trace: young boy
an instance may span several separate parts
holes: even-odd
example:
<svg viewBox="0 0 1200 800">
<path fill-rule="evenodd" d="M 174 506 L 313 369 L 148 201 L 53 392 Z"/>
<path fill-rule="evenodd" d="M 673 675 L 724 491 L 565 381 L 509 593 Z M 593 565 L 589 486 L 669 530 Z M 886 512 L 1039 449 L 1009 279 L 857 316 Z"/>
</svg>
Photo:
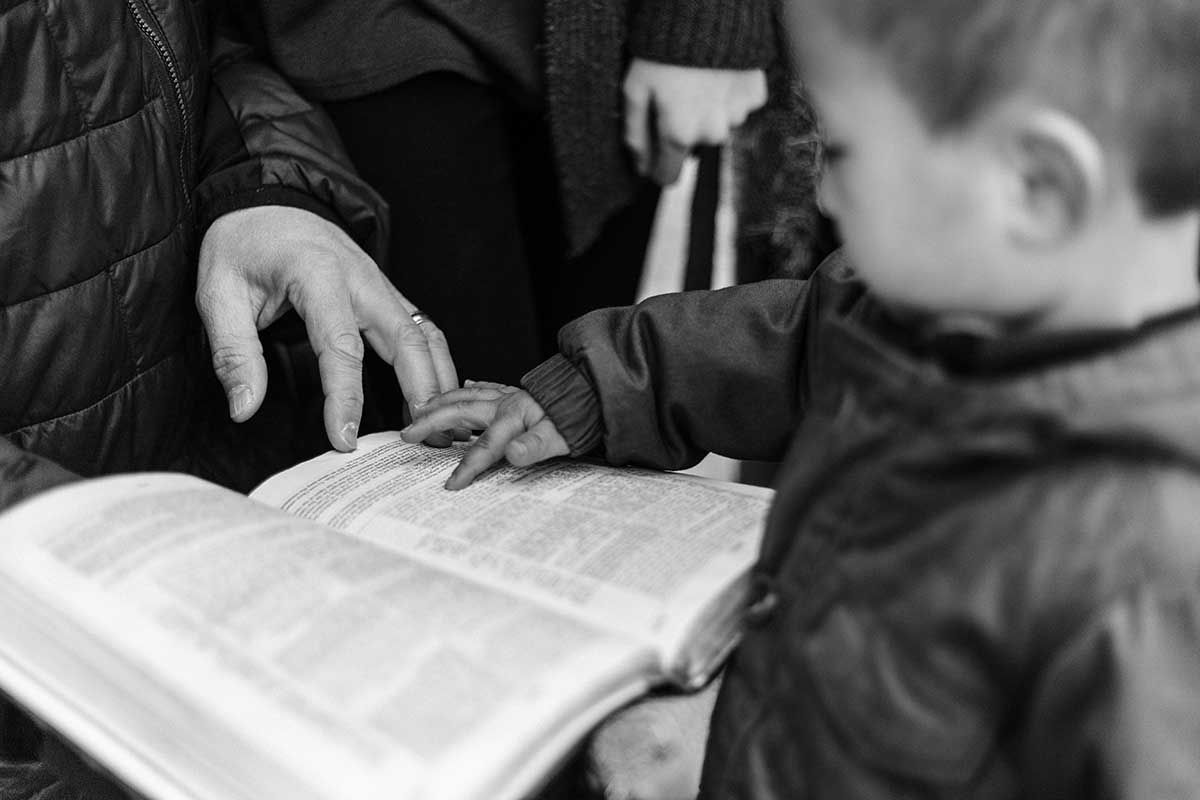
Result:
<svg viewBox="0 0 1200 800">
<path fill-rule="evenodd" d="M 1200 0 L 786 0 L 785 21 L 798 67 L 821 115 L 828 144 L 822 203 L 839 225 L 846 245 L 809 283 L 770 282 L 718 292 L 666 297 L 586 316 L 562 330 L 562 354 L 525 376 L 525 392 L 481 383 L 442 396 L 406 434 L 411 441 L 460 424 L 488 428 L 449 482 L 459 488 L 504 454 L 515 463 L 600 450 L 608 460 L 680 468 L 710 450 L 740 457 L 786 456 L 757 571 L 758 595 L 747 616 L 745 639 L 726 672 L 707 744 L 701 794 L 712 798 L 1200 798 L 1200 297 L 1195 268 L 1200 229 Z"/>
</svg>

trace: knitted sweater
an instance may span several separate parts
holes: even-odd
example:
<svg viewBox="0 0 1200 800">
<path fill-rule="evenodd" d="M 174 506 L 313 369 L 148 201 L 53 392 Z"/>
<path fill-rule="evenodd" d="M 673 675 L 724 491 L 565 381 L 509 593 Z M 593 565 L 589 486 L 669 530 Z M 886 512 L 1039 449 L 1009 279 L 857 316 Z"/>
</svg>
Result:
<svg viewBox="0 0 1200 800">
<path fill-rule="evenodd" d="M 492 68 L 502 85 L 515 85 L 522 98 L 541 93 L 551 132 L 563 207 L 564 235 L 571 253 L 576 255 L 594 240 L 609 215 L 629 202 L 637 180 L 623 142 L 621 80 L 630 55 L 671 64 L 734 69 L 763 67 L 773 60 L 775 49 L 770 0 L 544 0 L 540 66 L 532 42 L 537 36 L 533 6 L 438 0 L 362 0 L 316 3 L 307 0 L 258 0 L 263 37 L 278 66 L 294 84 L 317 99 L 343 99 L 377 91 L 426 70 L 451 69 L 478 78 L 470 53 Z"/>
<path fill-rule="evenodd" d="M 547 0 L 545 12 L 545 62 L 547 105 L 564 211 L 567 241 L 572 252 L 580 251 L 595 238 L 608 216 L 629 201 L 637 181 L 623 143 L 621 82 L 628 54 L 657 62 L 710 68 L 747 69 L 766 67 L 776 55 L 770 0 Z"/>
</svg>

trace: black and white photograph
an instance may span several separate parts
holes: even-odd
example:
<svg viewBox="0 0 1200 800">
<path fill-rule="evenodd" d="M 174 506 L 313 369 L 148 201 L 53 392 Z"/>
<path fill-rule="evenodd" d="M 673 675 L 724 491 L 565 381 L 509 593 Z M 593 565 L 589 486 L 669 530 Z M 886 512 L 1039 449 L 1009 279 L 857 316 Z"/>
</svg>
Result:
<svg viewBox="0 0 1200 800">
<path fill-rule="evenodd" d="M 0 0 L 0 800 L 1200 800 L 1200 0 Z"/>
</svg>

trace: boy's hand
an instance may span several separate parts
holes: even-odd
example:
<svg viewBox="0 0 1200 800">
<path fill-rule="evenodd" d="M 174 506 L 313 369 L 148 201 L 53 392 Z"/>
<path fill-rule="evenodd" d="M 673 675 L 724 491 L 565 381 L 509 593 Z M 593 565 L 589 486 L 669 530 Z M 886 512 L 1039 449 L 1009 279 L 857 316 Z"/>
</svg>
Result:
<svg viewBox="0 0 1200 800">
<path fill-rule="evenodd" d="M 440 431 L 461 428 L 484 431 L 465 453 L 462 460 L 445 484 L 447 489 L 456 490 L 465 488 L 482 472 L 504 457 L 515 466 L 526 466 L 552 457 L 568 455 L 570 448 L 537 402 L 526 392 L 518 388 L 499 384 L 467 381 L 465 387 L 441 394 L 417 410 L 415 421 L 400 433 L 407 442 L 420 442 Z"/>
<path fill-rule="evenodd" d="M 767 101 L 767 82 L 763 70 L 732 70 L 679 66 L 634 58 L 624 79 L 625 117 L 625 141 L 634 154 L 638 172 L 663 185 L 674 183 L 678 178 L 686 157 L 696 145 L 722 145 L 749 114 Z"/>
<path fill-rule="evenodd" d="M 690 800 L 697 796 L 709 722 L 719 683 L 715 682 L 698 694 L 657 698 L 642 701 L 614 715 L 599 727 L 590 740 L 586 756 L 587 779 L 598 796 L 613 800 Z"/>
</svg>

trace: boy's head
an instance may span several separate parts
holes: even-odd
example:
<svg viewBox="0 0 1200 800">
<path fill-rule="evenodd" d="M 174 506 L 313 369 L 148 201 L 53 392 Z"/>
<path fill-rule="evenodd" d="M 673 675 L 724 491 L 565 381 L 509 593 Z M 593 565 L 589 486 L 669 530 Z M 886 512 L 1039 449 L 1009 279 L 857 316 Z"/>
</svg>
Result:
<svg viewBox="0 0 1200 800">
<path fill-rule="evenodd" d="M 847 248 L 870 284 L 895 301 L 933 312 L 978 314 L 1064 327 L 1130 321 L 1195 300 L 1194 264 L 1200 191 L 1200 0 L 784 0 L 785 21 L 795 58 L 823 122 L 828 159 L 821 199 L 842 228 Z M 1170 289 L 1152 287 L 1164 277 L 1144 273 L 1174 263 Z M 1189 247 L 1187 284 L 1177 255 Z"/>
</svg>

